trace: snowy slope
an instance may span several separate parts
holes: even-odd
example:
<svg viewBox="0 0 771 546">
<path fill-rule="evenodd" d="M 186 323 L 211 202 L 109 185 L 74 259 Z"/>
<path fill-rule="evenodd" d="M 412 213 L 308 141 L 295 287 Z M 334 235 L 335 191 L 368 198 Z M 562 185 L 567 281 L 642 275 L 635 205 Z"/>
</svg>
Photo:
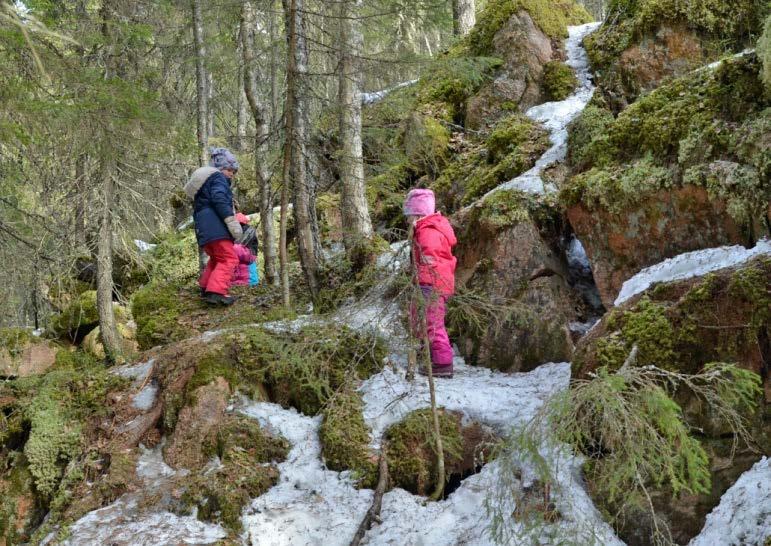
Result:
<svg viewBox="0 0 771 546">
<path fill-rule="evenodd" d="M 741 246 L 727 246 L 701 250 L 685 253 L 644 269 L 624 283 L 620 292 L 614 303 L 618 306 L 635 295 L 644 292 L 654 283 L 676 281 L 701 276 L 713 271 L 738 265 L 758 256 L 765 255 L 771 255 L 771 241 L 762 238 L 752 249 L 746 249 Z"/>
</svg>

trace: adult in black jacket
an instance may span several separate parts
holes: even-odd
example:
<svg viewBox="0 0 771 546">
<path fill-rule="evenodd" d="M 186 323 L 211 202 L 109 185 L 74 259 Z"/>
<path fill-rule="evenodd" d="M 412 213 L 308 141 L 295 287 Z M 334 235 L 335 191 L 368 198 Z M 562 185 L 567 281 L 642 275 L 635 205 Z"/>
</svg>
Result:
<svg viewBox="0 0 771 546">
<path fill-rule="evenodd" d="M 239 241 L 243 234 L 241 226 L 236 219 L 231 188 L 231 181 L 240 167 L 234 155 L 227 148 L 212 148 L 210 155 L 210 165 L 195 170 L 185 187 L 185 192 L 194 203 L 194 216 L 196 235 L 198 244 L 210 258 L 199 280 L 203 299 L 208 303 L 227 305 L 233 304 L 234 299 L 228 295 L 234 272 L 238 264 L 238 259 L 233 247 L 234 241 Z"/>
</svg>

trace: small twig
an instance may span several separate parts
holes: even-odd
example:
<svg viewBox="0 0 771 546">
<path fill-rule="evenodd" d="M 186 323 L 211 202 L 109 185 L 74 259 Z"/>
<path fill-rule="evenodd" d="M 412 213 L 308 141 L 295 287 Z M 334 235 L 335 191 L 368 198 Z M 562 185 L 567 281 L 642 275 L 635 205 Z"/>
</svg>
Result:
<svg viewBox="0 0 771 546">
<path fill-rule="evenodd" d="M 384 441 L 381 446 L 381 450 L 378 467 L 379 471 L 379 477 L 377 486 L 374 493 L 373 501 L 371 506 L 365 515 L 349 546 L 358 546 L 366 533 L 371 527 L 373 521 L 378 520 L 382 504 L 382 498 L 388 485 L 389 476 L 388 475 L 388 466 L 386 454 L 387 450 L 387 445 Z"/>
</svg>

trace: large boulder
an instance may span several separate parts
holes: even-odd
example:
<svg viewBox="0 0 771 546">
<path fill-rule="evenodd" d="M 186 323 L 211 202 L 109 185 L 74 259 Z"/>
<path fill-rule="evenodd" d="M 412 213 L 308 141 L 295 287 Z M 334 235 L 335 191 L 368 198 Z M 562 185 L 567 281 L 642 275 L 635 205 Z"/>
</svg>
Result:
<svg viewBox="0 0 771 546">
<path fill-rule="evenodd" d="M 461 353 L 471 362 L 507 371 L 528 371 L 545 362 L 570 360 L 572 344 L 567 324 L 576 318 L 576 302 L 568 283 L 568 272 L 556 244 L 554 226 L 560 222 L 554 211 L 533 197 L 515 191 L 505 190 L 493 194 L 476 205 L 460 212 L 454 217 L 459 241 L 455 252 L 458 259 L 456 277 L 460 290 L 455 302 L 451 301 L 450 319 Z M 488 311 L 486 324 L 480 324 L 468 319 L 469 311 L 464 306 L 473 308 L 476 298 L 491 302 L 495 308 Z M 542 233 L 536 219 L 544 226 L 552 225 Z"/>
<path fill-rule="evenodd" d="M 634 346 L 638 347 L 637 366 L 651 365 L 677 372 L 694 373 L 701 371 L 706 364 L 717 362 L 732 363 L 761 375 L 765 396 L 754 415 L 744 415 L 750 419 L 749 430 L 755 445 L 751 449 L 740 442 L 735 451 L 734 436 L 726 422 L 708 408 L 703 400 L 684 388 L 677 392 L 675 397 L 688 424 L 693 427 L 709 457 L 712 489 L 706 494 L 689 494 L 673 499 L 667 490 L 652 490 L 652 498 L 657 511 L 669 525 L 678 544 L 685 544 L 701 530 L 707 513 L 717 505 L 722 495 L 758 458 L 758 452 L 771 454 L 771 382 L 768 366 L 771 351 L 771 254 L 752 260 L 734 268 L 720 270 L 701 277 L 655 285 L 614 309 L 578 343 L 573 359 L 573 375 L 581 380 L 604 366 L 613 371 L 622 365 Z M 648 545 L 652 523 L 643 514 L 626 518 L 628 523 L 621 525 L 620 535 L 630 545 Z M 594 498 L 602 508 L 604 499 Z"/>
<path fill-rule="evenodd" d="M 597 76 L 598 98 L 616 112 L 621 111 L 643 94 L 657 88 L 665 79 L 681 76 L 723 55 L 729 50 L 740 51 L 753 45 L 751 40 L 759 35 L 768 8 L 763 4 L 750 0 L 679 3 L 672 0 L 611 0 L 608 7 L 608 14 L 602 27 L 586 40 L 586 49 Z"/>
<path fill-rule="evenodd" d="M 26 377 L 45 373 L 55 362 L 57 347 L 49 341 L 35 336 L 25 330 L 13 328 L 0 329 L 0 375 L 7 377 Z"/>
<path fill-rule="evenodd" d="M 610 306 L 624 281 L 639 270 L 684 252 L 729 244 L 751 244 L 770 233 L 771 227 L 768 204 L 771 200 L 771 111 L 760 78 L 760 64 L 754 54 L 746 54 L 668 82 L 638 100 L 614 118 L 609 111 L 592 104 L 569 128 L 571 178 L 562 187 L 560 196 L 572 226 L 588 253 L 604 305 Z"/>
</svg>

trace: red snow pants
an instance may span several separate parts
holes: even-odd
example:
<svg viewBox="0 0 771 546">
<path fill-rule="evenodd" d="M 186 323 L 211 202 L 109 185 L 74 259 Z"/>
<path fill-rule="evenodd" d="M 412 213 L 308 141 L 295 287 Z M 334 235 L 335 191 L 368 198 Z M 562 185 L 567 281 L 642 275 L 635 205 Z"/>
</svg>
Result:
<svg viewBox="0 0 771 546">
<path fill-rule="evenodd" d="M 203 246 L 204 252 L 209 256 L 209 260 L 199 280 L 199 286 L 206 291 L 227 296 L 230 288 L 234 273 L 239 264 L 239 260 L 234 249 L 233 241 L 226 239 L 221 239 L 210 242 Z"/>
<path fill-rule="evenodd" d="M 447 296 L 433 290 L 431 286 L 420 285 L 422 301 L 412 301 L 410 307 L 410 322 L 413 333 L 421 342 L 427 337 L 429 345 L 432 364 L 439 366 L 449 365 L 453 364 L 453 352 L 445 325 L 445 317 Z M 425 332 L 421 331 L 423 327 L 422 313 L 425 313 Z"/>
</svg>

